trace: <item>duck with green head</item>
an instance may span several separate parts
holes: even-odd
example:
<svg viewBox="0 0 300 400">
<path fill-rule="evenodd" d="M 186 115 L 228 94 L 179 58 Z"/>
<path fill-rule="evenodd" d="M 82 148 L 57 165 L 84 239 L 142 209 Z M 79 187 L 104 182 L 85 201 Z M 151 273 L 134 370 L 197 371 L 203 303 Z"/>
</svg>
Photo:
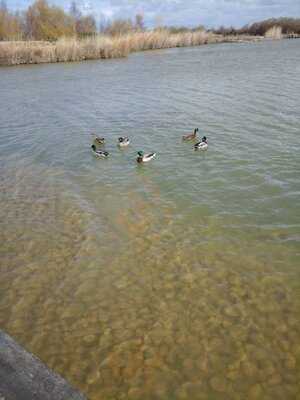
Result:
<svg viewBox="0 0 300 400">
<path fill-rule="evenodd" d="M 208 149 L 208 145 L 206 136 L 203 136 L 202 140 L 194 145 L 195 150 L 206 150 Z"/>
</svg>

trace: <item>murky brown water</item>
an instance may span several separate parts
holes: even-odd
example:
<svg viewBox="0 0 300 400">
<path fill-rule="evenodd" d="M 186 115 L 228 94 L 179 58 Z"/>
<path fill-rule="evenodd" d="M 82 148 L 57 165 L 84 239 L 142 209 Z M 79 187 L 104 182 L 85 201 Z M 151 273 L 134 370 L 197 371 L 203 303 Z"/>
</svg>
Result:
<svg viewBox="0 0 300 400">
<path fill-rule="evenodd" d="M 299 77 L 295 63 L 298 47 L 293 43 L 282 42 L 252 45 L 216 46 L 197 49 L 185 49 L 135 55 L 128 60 L 17 68 L 0 70 L 5 94 L 5 112 L 1 114 L 0 208 L 1 234 L 0 326 L 93 400 L 122 399 L 229 399 L 298 400 L 300 395 L 299 172 Z M 190 145 L 181 144 L 181 132 L 199 123 L 209 138 L 209 150 L 205 155 L 193 152 Z M 106 134 L 112 156 L 109 160 L 93 160 L 88 147 L 91 129 Z M 135 149 L 158 150 L 158 159 L 141 169 L 134 164 Z M 122 131 L 132 137 L 132 147 L 122 152 L 113 145 Z M 284 58 L 289 76 L 283 75 L 278 53 Z M 90 83 L 89 74 L 94 75 L 94 83 Z M 73 95 L 80 89 L 81 97 Z"/>
</svg>

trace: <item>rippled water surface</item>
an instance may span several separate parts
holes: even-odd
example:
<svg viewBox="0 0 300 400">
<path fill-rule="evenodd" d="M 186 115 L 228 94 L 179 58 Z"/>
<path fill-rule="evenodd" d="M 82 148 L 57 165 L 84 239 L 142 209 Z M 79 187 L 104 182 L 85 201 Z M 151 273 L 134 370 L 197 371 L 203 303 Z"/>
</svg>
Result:
<svg viewBox="0 0 300 400">
<path fill-rule="evenodd" d="M 1 225 L 0 326 L 93 400 L 126 399 L 187 399 L 191 400 L 300 399 L 300 204 L 299 200 L 300 98 L 300 42 L 296 40 L 253 44 L 219 45 L 141 53 L 124 60 L 0 68 L 0 132 L 0 213 Z M 111 157 L 106 160 L 95 159 L 90 152 L 91 131 L 106 137 Z M 182 143 L 181 136 L 195 128 L 208 137 L 209 148 L 206 153 L 193 151 L 192 143 Z M 135 161 L 136 150 L 157 151 L 158 157 L 149 165 L 138 166 Z M 132 145 L 124 151 L 115 147 L 119 135 L 130 135 Z"/>
</svg>

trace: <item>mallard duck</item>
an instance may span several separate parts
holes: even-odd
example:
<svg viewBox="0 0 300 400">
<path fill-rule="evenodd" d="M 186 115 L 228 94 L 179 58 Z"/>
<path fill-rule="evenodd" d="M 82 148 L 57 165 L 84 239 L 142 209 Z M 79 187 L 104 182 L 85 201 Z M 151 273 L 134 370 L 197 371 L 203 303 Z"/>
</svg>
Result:
<svg viewBox="0 0 300 400">
<path fill-rule="evenodd" d="M 198 128 L 195 128 L 194 131 L 194 133 L 186 135 L 185 134 L 182 138 L 182 140 L 187 141 L 188 141 L 196 139 L 197 133 L 199 131 Z"/>
<path fill-rule="evenodd" d="M 119 137 L 118 139 L 118 143 L 119 147 L 125 147 L 129 145 L 130 143 L 130 141 L 128 137 Z"/>
<path fill-rule="evenodd" d="M 204 136 L 201 141 L 201 142 L 196 143 L 194 146 L 195 150 L 207 150 L 208 146 L 207 140 L 206 136 Z"/>
<path fill-rule="evenodd" d="M 138 163 L 142 163 L 151 161 L 156 155 L 156 153 L 152 153 L 144 154 L 144 152 L 143 151 L 139 151 L 138 154 L 138 156 L 136 160 Z"/>
<path fill-rule="evenodd" d="M 94 145 L 91 146 L 94 156 L 95 155 L 97 157 L 101 158 L 105 158 L 109 156 L 109 153 L 107 151 L 97 150 L 96 146 Z"/>
<path fill-rule="evenodd" d="M 102 138 L 96 136 L 94 140 L 94 143 L 98 145 L 102 145 L 105 144 L 105 138 L 102 137 Z"/>
</svg>

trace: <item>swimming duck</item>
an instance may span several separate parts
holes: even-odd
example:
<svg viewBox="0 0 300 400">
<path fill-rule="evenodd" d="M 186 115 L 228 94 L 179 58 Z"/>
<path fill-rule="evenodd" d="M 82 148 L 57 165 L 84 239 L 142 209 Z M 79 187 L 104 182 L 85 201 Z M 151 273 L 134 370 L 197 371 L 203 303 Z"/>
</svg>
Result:
<svg viewBox="0 0 300 400">
<path fill-rule="evenodd" d="M 182 138 L 182 140 L 187 141 L 193 140 L 196 139 L 197 134 L 198 130 L 198 128 L 195 128 L 194 131 L 194 133 L 186 135 L 185 134 Z"/>
<path fill-rule="evenodd" d="M 139 151 L 138 154 L 138 156 L 136 160 L 139 164 L 140 163 L 148 162 L 153 159 L 156 155 L 156 153 L 152 153 L 144 154 L 144 152 L 143 151 Z"/>
<path fill-rule="evenodd" d="M 102 137 L 102 138 L 96 136 L 94 140 L 94 143 L 99 145 L 103 145 L 105 142 L 105 138 Z"/>
<path fill-rule="evenodd" d="M 196 143 L 194 146 L 195 150 L 207 150 L 208 146 L 207 140 L 206 136 L 204 136 L 201 141 L 201 142 Z"/>
<path fill-rule="evenodd" d="M 95 155 L 97 157 L 101 158 L 105 158 L 109 156 L 109 153 L 107 151 L 97 150 L 96 146 L 94 145 L 91 146 L 94 156 Z"/>
<path fill-rule="evenodd" d="M 130 143 L 130 141 L 128 137 L 119 137 L 118 139 L 118 143 L 119 147 L 125 147 L 129 145 Z"/>
</svg>

